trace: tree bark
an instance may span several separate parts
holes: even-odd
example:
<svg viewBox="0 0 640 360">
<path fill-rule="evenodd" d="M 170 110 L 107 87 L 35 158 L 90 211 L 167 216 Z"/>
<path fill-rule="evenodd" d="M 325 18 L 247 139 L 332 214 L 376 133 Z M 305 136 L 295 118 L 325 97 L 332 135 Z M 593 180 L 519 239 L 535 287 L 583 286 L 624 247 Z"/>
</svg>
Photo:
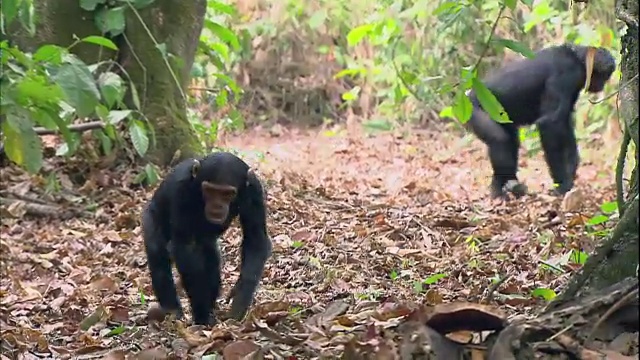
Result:
<svg viewBox="0 0 640 360">
<path fill-rule="evenodd" d="M 601 244 L 589 258 L 582 269 L 569 282 L 567 288 L 544 310 L 547 312 L 558 308 L 572 299 L 587 295 L 617 283 L 628 277 L 636 277 L 639 261 L 639 215 L 638 182 L 638 135 L 639 123 L 638 104 L 639 98 L 638 83 L 638 5 L 637 0 L 616 0 L 616 16 L 627 24 L 628 28 L 622 39 L 622 60 L 620 65 L 622 76 L 620 82 L 620 116 L 625 125 L 625 134 L 635 146 L 636 161 L 628 187 L 627 196 L 622 197 L 624 204 L 621 210 L 622 216 L 607 239 Z M 622 144 L 622 153 L 626 154 L 628 142 Z M 618 165 L 617 173 L 622 171 L 623 162 Z M 617 184 L 621 189 L 623 184 Z"/>
<path fill-rule="evenodd" d="M 150 159 L 159 165 L 168 165 L 178 152 L 177 160 L 200 155 L 203 149 L 187 119 L 185 91 L 187 86 L 206 12 L 206 0 L 156 0 L 152 6 L 139 11 L 142 22 L 131 12 L 127 13 L 126 36 L 129 42 L 119 44 L 122 51 L 120 61 L 137 87 L 141 98 L 143 112 L 154 125 L 157 146 L 150 151 Z M 167 61 L 163 61 L 163 56 L 155 42 L 166 45 Z M 166 63 L 170 63 L 175 79 Z"/>
</svg>

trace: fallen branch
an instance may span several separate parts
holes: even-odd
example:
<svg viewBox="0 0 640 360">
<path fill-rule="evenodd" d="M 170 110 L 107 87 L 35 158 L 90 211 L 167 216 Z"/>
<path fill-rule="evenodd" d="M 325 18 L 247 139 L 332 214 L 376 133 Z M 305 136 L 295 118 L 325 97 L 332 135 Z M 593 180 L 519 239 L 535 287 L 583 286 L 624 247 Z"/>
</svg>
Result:
<svg viewBox="0 0 640 360">
<path fill-rule="evenodd" d="M 66 210 L 59 206 L 49 204 L 45 204 L 33 202 L 27 200 L 23 200 L 0 197 L 0 205 L 7 206 L 7 213 L 12 214 L 10 207 L 14 207 L 22 205 L 24 208 L 25 214 L 33 216 L 44 217 L 51 217 L 65 220 L 76 217 L 93 218 L 94 216 L 91 212 L 80 210 Z"/>
<path fill-rule="evenodd" d="M 95 129 L 101 129 L 105 127 L 104 123 L 100 121 L 93 121 L 79 124 L 73 124 L 68 126 L 69 131 L 74 132 L 83 132 Z M 42 127 L 37 127 L 33 130 L 39 135 L 51 135 L 60 134 L 60 130 L 56 129 L 49 129 Z"/>
</svg>

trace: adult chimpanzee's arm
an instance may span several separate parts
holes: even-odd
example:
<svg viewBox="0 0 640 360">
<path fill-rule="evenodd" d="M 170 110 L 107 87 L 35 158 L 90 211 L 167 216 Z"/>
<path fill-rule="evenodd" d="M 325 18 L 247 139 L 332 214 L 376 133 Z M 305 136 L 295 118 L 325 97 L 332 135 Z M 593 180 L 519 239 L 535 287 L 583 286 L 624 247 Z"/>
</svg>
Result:
<svg viewBox="0 0 640 360">
<path fill-rule="evenodd" d="M 235 319 L 242 319 L 251 304 L 263 272 L 265 264 L 271 253 L 272 245 L 267 233 L 266 222 L 266 210 L 265 195 L 260 181 L 254 173 L 249 170 L 246 185 L 239 193 L 239 214 L 243 237 L 241 252 L 241 269 L 240 276 L 232 291 L 233 301 L 230 316 Z"/>
<path fill-rule="evenodd" d="M 143 212 L 142 222 L 144 245 L 152 282 L 152 288 L 163 312 L 174 312 L 179 319 L 182 315 L 182 309 L 177 294 L 171 270 L 171 262 L 168 247 L 169 240 L 163 232 L 161 227 L 162 223 L 155 218 L 159 215 L 153 212 L 154 203 L 152 199 L 151 205 Z"/>
<path fill-rule="evenodd" d="M 563 194 L 570 190 L 573 186 L 578 164 L 578 149 L 571 117 L 580 88 L 580 83 L 582 79 L 580 66 L 575 69 L 569 69 L 552 77 L 548 80 L 541 104 L 541 117 L 537 122 L 546 161 L 554 183 L 558 186 L 555 190 L 558 194 Z"/>
</svg>

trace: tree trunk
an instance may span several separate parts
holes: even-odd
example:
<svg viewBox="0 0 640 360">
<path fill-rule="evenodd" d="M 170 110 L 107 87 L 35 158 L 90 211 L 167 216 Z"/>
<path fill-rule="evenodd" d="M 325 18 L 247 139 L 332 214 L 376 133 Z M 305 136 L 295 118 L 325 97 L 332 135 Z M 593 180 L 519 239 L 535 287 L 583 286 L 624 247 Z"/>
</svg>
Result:
<svg viewBox="0 0 640 360">
<path fill-rule="evenodd" d="M 185 90 L 189 82 L 190 74 L 204 21 L 206 10 L 206 0 L 156 0 L 151 7 L 144 8 L 139 12 L 142 22 L 130 11 L 127 16 L 126 31 L 127 42 L 121 42 L 120 47 L 123 51 L 120 61 L 136 85 L 141 98 L 143 112 L 154 125 L 157 146 L 149 152 L 150 158 L 158 164 L 168 165 L 178 151 L 180 159 L 199 155 L 203 150 L 187 118 Z M 166 47 L 165 55 L 158 49 L 158 45 Z M 171 64 L 172 72 L 166 65 Z"/>
<path fill-rule="evenodd" d="M 622 145 L 621 154 L 623 160 L 626 154 L 629 143 L 634 142 L 636 159 L 626 196 L 619 196 L 620 205 L 624 204 L 620 210 L 621 215 L 620 219 L 609 236 L 595 251 L 589 258 L 580 272 L 571 279 L 565 291 L 550 304 L 546 311 L 555 309 L 572 299 L 592 293 L 610 286 L 630 277 L 636 277 L 639 261 L 639 233 L 638 164 L 639 111 L 638 76 L 638 5 L 637 0 L 616 0 L 617 17 L 628 24 L 627 32 L 622 38 L 622 61 L 620 65 L 622 76 L 620 82 L 620 115 L 625 124 L 625 140 Z M 620 159 L 616 172 L 622 174 L 624 161 Z M 622 191 L 622 176 L 617 176 L 619 193 Z"/>
<path fill-rule="evenodd" d="M 185 93 L 206 11 L 206 0 L 156 0 L 153 4 L 138 11 L 140 18 L 133 11 L 128 10 L 125 34 L 114 39 L 120 50 L 119 56 L 112 51 L 89 44 L 79 44 L 71 50 L 89 65 L 105 59 L 118 60 L 135 85 L 140 98 L 141 111 L 152 124 L 157 142 L 149 151 L 150 160 L 160 165 L 168 165 L 177 152 L 180 158 L 196 156 L 202 152 L 202 147 L 187 119 Z M 81 37 L 101 34 L 94 24 L 93 13 L 82 10 L 77 0 L 34 1 L 37 21 L 36 34 L 31 38 L 16 21 L 12 25 L 9 40 L 25 51 L 34 51 L 40 46 L 48 43 L 68 47 L 74 40 L 74 36 Z M 129 107 L 134 109 L 133 102 L 129 101 Z M 168 59 L 165 63 L 163 52 Z M 164 48 L 162 53 L 158 48 Z"/>
</svg>

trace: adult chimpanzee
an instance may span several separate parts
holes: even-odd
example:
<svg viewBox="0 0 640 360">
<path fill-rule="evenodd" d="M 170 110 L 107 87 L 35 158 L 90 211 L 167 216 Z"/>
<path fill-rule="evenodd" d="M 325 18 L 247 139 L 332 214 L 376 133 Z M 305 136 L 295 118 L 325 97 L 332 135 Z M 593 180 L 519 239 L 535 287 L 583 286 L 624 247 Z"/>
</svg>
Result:
<svg viewBox="0 0 640 360">
<path fill-rule="evenodd" d="M 502 105 L 512 122 L 507 124 L 496 123 L 484 112 L 474 92 L 470 91 L 468 95 L 474 107 L 469 124 L 472 130 L 488 147 L 493 176 L 490 189 L 492 197 L 505 197 L 505 190 L 517 196 L 526 194 L 526 186 L 518 181 L 517 176 L 519 139 L 518 128 L 526 125 L 537 124 L 545 157 L 552 178 L 557 187 L 553 190 L 557 194 L 563 194 L 572 189 L 579 161 L 578 149 L 574 132 L 572 114 L 580 92 L 586 85 L 586 67 L 585 63 L 588 47 L 572 44 L 564 44 L 546 48 L 537 52 L 535 58 L 518 60 L 505 66 L 483 82 Z M 588 91 L 593 93 L 602 91 L 616 67 L 615 60 L 611 53 L 603 48 L 595 48 L 593 70 Z"/>
<path fill-rule="evenodd" d="M 233 299 L 230 316 L 238 320 L 243 318 L 252 302 L 266 262 L 270 255 L 272 245 L 267 233 L 265 196 L 260 181 L 246 163 L 231 153 L 217 152 L 200 159 L 188 159 L 179 163 L 158 187 L 143 214 L 142 223 L 144 242 L 153 288 L 163 314 L 173 312 L 179 319 L 183 314 L 171 271 L 170 256 L 174 261 L 189 299 L 195 324 L 215 324 L 214 308 L 221 286 L 221 259 L 217 239 L 227 230 L 234 218 L 239 215 L 243 236 L 241 251 L 241 270 L 239 278 L 231 292 Z"/>
</svg>

